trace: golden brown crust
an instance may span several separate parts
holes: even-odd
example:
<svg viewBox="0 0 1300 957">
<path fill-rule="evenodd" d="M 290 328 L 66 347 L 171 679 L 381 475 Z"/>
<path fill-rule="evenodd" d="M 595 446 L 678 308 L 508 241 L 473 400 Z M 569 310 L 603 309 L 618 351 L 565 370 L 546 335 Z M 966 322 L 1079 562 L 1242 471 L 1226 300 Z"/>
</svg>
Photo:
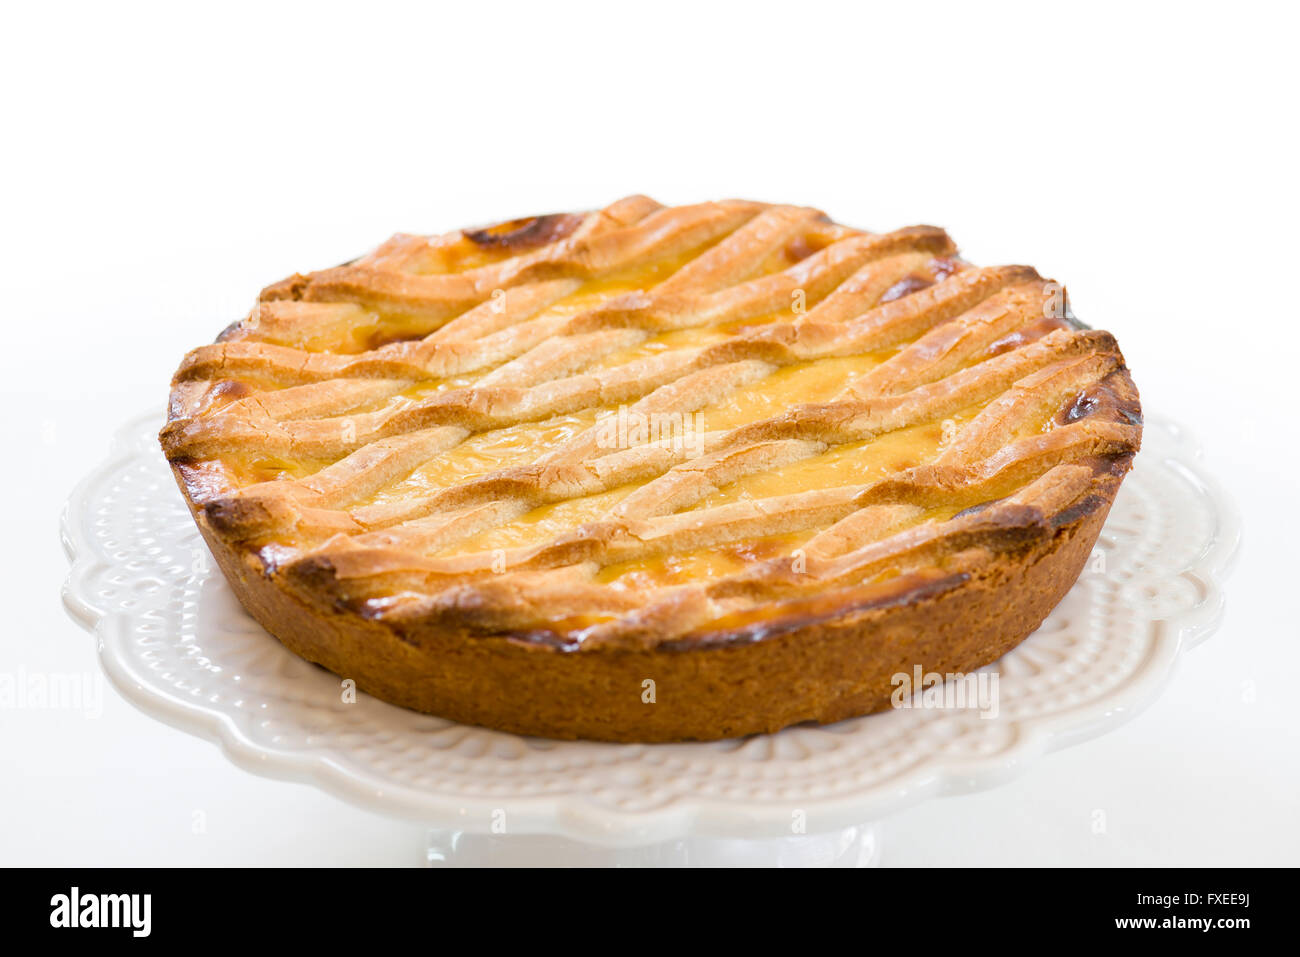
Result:
<svg viewBox="0 0 1300 957">
<path fill-rule="evenodd" d="M 457 721 L 518 733 L 555 738 L 651 742 L 706 740 L 775 731 L 799 722 L 829 723 L 888 708 L 896 674 L 911 674 L 915 665 L 939 674 L 968 673 L 998 659 L 1037 627 L 1068 590 L 1086 563 L 1108 512 L 1119 475 L 1098 487 L 1093 504 L 1032 544 L 986 562 L 979 572 L 921 576 L 904 589 L 870 589 L 803 621 L 785 620 L 763 629 L 638 650 L 604 649 L 596 653 L 567 652 L 542 636 L 483 635 L 418 621 L 401 630 L 289 590 L 263 571 L 254 556 L 232 549 L 197 516 L 205 538 L 244 607 L 291 650 L 390 702 Z M 654 681 L 655 701 L 645 701 L 646 680 Z"/>
<path fill-rule="evenodd" d="M 386 700 L 458 720 L 529 734 L 637 741 L 706 739 L 773 730 L 798 721 L 832 721 L 886 707 L 897 672 L 967 672 L 993 661 L 1036 627 L 1078 576 L 1141 437 L 1139 399 L 1115 341 L 1044 307 L 1057 288 L 1026 267 L 977 268 L 961 262 L 943 231 L 923 226 L 875 236 L 835 225 L 815 210 L 738 202 L 672 208 L 635 196 L 596 213 L 536 217 L 432 239 L 397 237 L 358 262 L 269 286 L 248 320 L 186 357 L 177 373 L 162 443 L 204 536 L 246 608 L 289 647 Z M 829 380 L 843 367 L 853 373 L 819 400 L 773 414 L 722 416 L 690 452 L 659 442 L 606 447 L 583 410 L 624 405 L 639 414 L 680 415 L 722 408 L 806 368 Z M 524 459 L 407 492 L 416 477 L 480 439 L 572 420 L 560 439 Z M 824 484 L 837 460 L 915 433 L 919 438 L 856 482 Z M 546 534 L 492 549 L 493 531 L 535 522 Z M 600 505 L 550 532 L 542 514 L 578 503 Z M 746 483 L 790 474 L 789 493 L 750 492 Z M 672 572 L 677 555 L 704 562 L 705 571 Z M 640 286 L 617 286 L 632 268 L 652 271 Z M 586 305 L 587 290 L 613 285 L 615 294 Z M 804 296 L 808 311 L 780 312 Z"/>
</svg>

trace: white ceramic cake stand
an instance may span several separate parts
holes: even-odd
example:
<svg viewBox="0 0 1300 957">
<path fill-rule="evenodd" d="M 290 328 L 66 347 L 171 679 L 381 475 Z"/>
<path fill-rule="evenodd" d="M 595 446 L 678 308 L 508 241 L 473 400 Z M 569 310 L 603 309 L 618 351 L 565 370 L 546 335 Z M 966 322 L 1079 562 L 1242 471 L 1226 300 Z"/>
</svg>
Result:
<svg viewBox="0 0 1300 957">
<path fill-rule="evenodd" d="M 1143 448 L 1080 580 L 1035 635 L 985 671 L 998 674 L 996 717 L 991 707 L 899 709 L 826 727 L 800 726 L 770 735 L 713 743 L 651 746 L 549 741 L 496 732 L 409 712 L 361 694 L 345 703 L 339 678 L 287 652 L 242 610 L 208 555 L 154 439 L 162 417 L 150 414 L 128 424 L 117 434 L 110 458 L 80 484 L 66 507 L 62 534 L 73 564 L 64 589 L 66 607 L 96 635 L 103 667 L 118 690 L 140 709 L 182 729 L 215 740 L 238 765 L 263 775 L 309 782 L 365 808 L 424 821 L 430 828 L 428 860 L 436 864 L 866 864 L 877 859 L 876 821 L 892 811 L 933 796 L 991 787 L 1015 774 L 1044 752 L 1106 731 L 1154 700 L 1180 653 L 1212 632 L 1222 612 L 1221 585 L 1240 534 L 1232 505 L 1198 469 L 1196 447 L 1181 428 L 1163 420 L 1148 422 Z"/>
</svg>

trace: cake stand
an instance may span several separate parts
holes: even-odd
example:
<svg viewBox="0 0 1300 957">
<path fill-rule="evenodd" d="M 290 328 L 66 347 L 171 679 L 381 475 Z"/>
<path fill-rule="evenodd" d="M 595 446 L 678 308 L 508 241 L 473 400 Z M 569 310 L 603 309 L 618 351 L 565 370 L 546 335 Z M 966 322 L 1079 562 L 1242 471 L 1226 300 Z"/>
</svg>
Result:
<svg viewBox="0 0 1300 957">
<path fill-rule="evenodd" d="M 72 564 L 64 589 L 65 606 L 95 635 L 103 669 L 119 692 L 147 714 L 218 743 L 237 764 L 259 774 L 311 783 L 358 806 L 427 823 L 430 864 L 861 865 L 878 861 L 877 820 L 929 797 L 987 788 L 1008 779 L 1045 752 L 1109 730 L 1153 701 L 1181 654 L 1211 633 L 1222 615 L 1222 585 L 1240 535 L 1232 504 L 1201 471 L 1196 445 L 1180 426 L 1164 420 L 1148 421 L 1143 446 L 1080 580 L 1037 632 L 979 676 L 986 694 L 913 700 L 913 706 L 827 726 L 797 726 L 775 734 L 711 743 L 640 745 L 549 741 L 456 724 L 341 691 L 340 678 L 291 654 L 242 611 L 205 548 L 156 443 L 160 413 L 128 422 L 115 437 L 109 459 L 82 481 L 67 504 L 61 530 Z"/>
</svg>

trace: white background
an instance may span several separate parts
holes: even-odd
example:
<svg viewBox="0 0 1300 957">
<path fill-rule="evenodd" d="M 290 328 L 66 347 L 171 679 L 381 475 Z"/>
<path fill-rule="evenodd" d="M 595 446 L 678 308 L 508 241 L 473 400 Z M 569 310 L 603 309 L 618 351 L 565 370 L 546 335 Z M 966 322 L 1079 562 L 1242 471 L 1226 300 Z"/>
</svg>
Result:
<svg viewBox="0 0 1300 957">
<path fill-rule="evenodd" d="M 1026 262 L 1068 283 L 1077 314 L 1119 336 L 1148 410 L 1179 418 L 1203 439 L 1210 468 L 1238 500 L 1246 534 L 1221 632 L 1187 656 L 1161 700 L 1119 731 L 1041 760 L 1013 783 L 979 795 L 931 801 L 891 820 L 886 864 L 1300 864 L 1297 565 L 1296 101 L 1295 20 L 1280 8 L 1080 4 L 1072 14 L 1035 4 L 977 11 L 975 5 L 669 4 L 393 6 L 369 2 L 338 5 L 18 7 L 4 13 L 0 158 L 3 283 L 4 593 L 0 671 L 98 672 L 90 638 L 63 614 L 57 514 L 72 485 L 105 455 L 110 431 L 138 411 L 161 407 L 176 360 L 244 312 L 261 286 L 290 273 L 343 262 L 398 230 L 428 232 L 528 213 L 595 207 L 634 191 L 673 203 L 732 196 L 816 205 L 844 222 L 880 230 L 918 222 L 945 225 L 975 262 Z M 215 747 L 140 715 L 108 688 L 103 715 L 0 710 L 0 864 L 417 863 L 421 829 L 354 809 L 309 788 L 257 778 L 230 765 Z M 207 833 L 192 834 L 194 812 L 205 813 Z M 1106 813 L 1106 834 L 1092 830 L 1095 810 Z"/>
</svg>

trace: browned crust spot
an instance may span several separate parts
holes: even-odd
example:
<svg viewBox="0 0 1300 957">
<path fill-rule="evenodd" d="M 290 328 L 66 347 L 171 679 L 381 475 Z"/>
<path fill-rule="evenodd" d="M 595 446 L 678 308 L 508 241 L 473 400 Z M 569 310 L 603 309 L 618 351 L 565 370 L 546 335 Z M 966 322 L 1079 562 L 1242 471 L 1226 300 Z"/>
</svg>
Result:
<svg viewBox="0 0 1300 957">
<path fill-rule="evenodd" d="M 463 235 L 478 246 L 496 250 L 520 251 L 539 247 L 566 237 L 581 223 L 581 217 L 573 214 L 549 214 L 516 219 L 478 228 L 462 230 Z"/>
</svg>

